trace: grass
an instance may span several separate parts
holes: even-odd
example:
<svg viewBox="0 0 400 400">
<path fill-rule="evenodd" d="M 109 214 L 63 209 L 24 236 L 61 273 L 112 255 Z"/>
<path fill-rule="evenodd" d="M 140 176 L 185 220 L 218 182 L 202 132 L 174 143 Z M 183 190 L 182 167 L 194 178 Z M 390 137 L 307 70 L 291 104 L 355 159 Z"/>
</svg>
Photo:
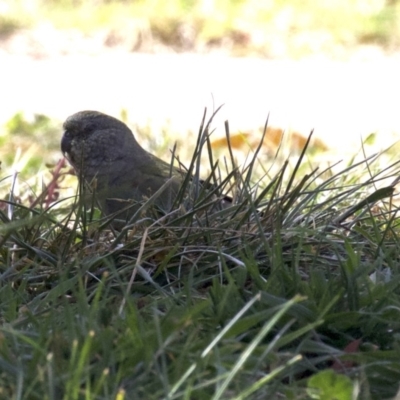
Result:
<svg viewBox="0 0 400 400">
<path fill-rule="evenodd" d="M 257 163 L 259 147 L 245 169 L 236 167 L 233 155 L 221 168 L 215 162 L 208 137 L 209 125 L 203 123 L 189 168 L 194 177 L 202 175 L 198 161 L 203 153 L 209 161 L 211 192 L 204 190 L 197 179 L 185 181 L 172 211 L 167 213 L 155 208 L 150 198 L 120 231 L 113 229 L 114 216 L 102 217 L 96 209 L 87 208 L 80 199 L 60 199 L 56 196 L 65 169 L 61 163 L 53 173 L 53 181 L 48 190 L 35 198 L 22 196 L 23 202 L 4 201 L 0 214 L 0 386 L 0 398 L 32 399 L 391 399 L 397 394 L 400 375 L 399 332 L 399 227 L 393 189 L 400 173 L 399 163 L 379 163 L 382 156 L 371 156 L 352 163 L 337 172 L 331 169 L 320 171 L 307 156 L 307 144 L 293 166 L 284 161 L 267 179 Z M 235 201 L 231 207 L 220 209 L 220 193 L 229 193 Z"/>
<path fill-rule="evenodd" d="M 30 29 L 44 24 L 51 25 L 58 29 L 78 30 L 87 35 L 98 33 L 104 37 L 104 44 L 111 46 L 125 43 L 129 50 L 150 51 L 159 51 L 160 47 L 175 51 L 209 51 L 215 49 L 223 49 L 234 55 L 258 55 L 270 57 L 280 57 L 285 56 L 296 58 L 310 54 L 335 53 L 336 47 L 347 49 L 362 43 L 376 43 L 389 48 L 395 47 L 399 43 L 398 3 L 377 1 L 362 2 L 354 0 L 329 2 L 301 1 L 293 0 L 289 2 L 281 0 L 262 2 L 253 0 L 241 1 L 203 1 L 175 0 L 166 2 L 158 0 L 144 0 L 132 2 L 120 1 L 89 1 L 55 0 L 51 2 L 20 0 L 22 1 L 6 1 L 0 10 L 0 36 L 7 37 L 22 28 Z"/>
</svg>

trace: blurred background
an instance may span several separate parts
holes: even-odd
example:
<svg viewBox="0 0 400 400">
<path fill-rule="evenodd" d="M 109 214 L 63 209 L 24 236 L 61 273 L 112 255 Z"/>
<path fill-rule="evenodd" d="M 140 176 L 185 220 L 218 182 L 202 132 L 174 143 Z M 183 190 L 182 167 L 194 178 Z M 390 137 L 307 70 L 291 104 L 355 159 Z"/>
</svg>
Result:
<svg viewBox="0 0 400 400">
<path fill-rule="evenodd" d="M 137 133 L 143 146 L 168 160 L 173 143 L 178 141 L 178 154 L 192 149 L 190 141 L 194 138 L 206 107 L 209 115 L 223 104 L 213 123 L 215 148 L 224 153 L 224 121 L 228 120 L 238 150 L 247 150 L 260 139 L 262 128 L 268 116 L 270 129 L 265 145 L 265 152 L 275 153 L 285 131 L 284 141 L 291 151 L 298 152 L 311 129 L 315 129 L 314 148 L 333 159 L 357 152 L 364 139 L 374 152 L 396 143 L 400 130 L 398 95 L 400 91 L 400 18 L 400 1 L 394 0 L 149 0 L 0 0 L 0 157 L 4 166 L 31 173 L 60 159 L 59 144 L 62 132 L 61 123 L 71 114 L 82 109 L 95 109 L 125 120 Z"/>
</svg>

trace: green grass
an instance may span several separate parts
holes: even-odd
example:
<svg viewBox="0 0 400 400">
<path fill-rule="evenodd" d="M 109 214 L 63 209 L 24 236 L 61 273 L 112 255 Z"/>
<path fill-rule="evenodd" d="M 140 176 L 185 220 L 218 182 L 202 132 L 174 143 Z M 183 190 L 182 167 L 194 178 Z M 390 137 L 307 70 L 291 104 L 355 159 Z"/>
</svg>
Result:
<svg viewBox="0 0 400 400">
<path fill-rule="evenodd" d="M 207 138 L 208 128 L 203 126 L 189 168 L 195 177 L 207 168 L 211 171 L 207 180 L 215 186 L 211 195 L 194 181 L 185 180 L 173 211 L 166 213 L 154 208 L 150 198 L 120 232 L 112 226 L 113 216 L 101 218 L 98 211 L 86 207 L 79 198 L 66 200 L 44 195 L 35 200 L 26 196 L 23 204 L 10 202 L 11 215 L 3 207 L 0 216 L 0 398 L 36 399 L 391 399 L 397 393 L 400 376 L 400 357 L 399 226 L 396 207 L 392 203 L 395 183 L 400 173 L 399 163 L 380 163 L 382 156 L 374 156 L 350 163 L 340 171 L 318 170 L 305 150 L 292 165 L 284 162 L 275 168 L 276 172 L 262 180 L 256 153 L 246 169 L 236 168 L 233 156 L 220 171 L 213 158 Z M 233 195 L 234 206 L 220 209 L 218 197 L 221 192 Z M 210 162 L 198 170 L 201 152 Z M 57 185 L 63 174 L 62 168 L 52 175 Z M 52 185 L 53 195 L 60 187 Z"/>
</svg>

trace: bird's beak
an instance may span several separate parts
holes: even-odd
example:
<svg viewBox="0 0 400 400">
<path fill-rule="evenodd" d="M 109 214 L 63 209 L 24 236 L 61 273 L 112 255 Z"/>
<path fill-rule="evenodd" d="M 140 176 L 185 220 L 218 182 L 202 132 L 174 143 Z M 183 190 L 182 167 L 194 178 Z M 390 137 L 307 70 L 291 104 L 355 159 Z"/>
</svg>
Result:
<svg viewBox="0 0 400 400">
<path fill-rule="evenodd" d="M 65 131 L 62 138 L 61 143 L 61 150 L 65 157 L 69 159 L 70 158 L 69 156 L 71 149 L 71 139 L 67 131 Z"/>
</svg>

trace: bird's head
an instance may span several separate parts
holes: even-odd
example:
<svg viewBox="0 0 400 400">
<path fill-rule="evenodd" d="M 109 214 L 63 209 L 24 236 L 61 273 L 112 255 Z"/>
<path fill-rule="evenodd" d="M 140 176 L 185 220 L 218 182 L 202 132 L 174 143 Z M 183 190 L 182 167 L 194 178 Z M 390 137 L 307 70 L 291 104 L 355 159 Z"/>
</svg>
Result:
<svg viewBox="0 0 400 400">
<path fill-rule="evenodd" d="M 67 118 L 63 125 L 64 131 L 61 143 L 61 149 L 64 155 L 79 174 L 82 172 L 87 179 L 91 179 L 97 175 L 107 174 L 111 165 L 115 165 L 122 161 L 123 162 L 125 157 L 135 151 L 139 146 L 135 139 L 131 130 L 122 122 L 112 117 L 96 111 L 80 111 Z"/>
</svg>

